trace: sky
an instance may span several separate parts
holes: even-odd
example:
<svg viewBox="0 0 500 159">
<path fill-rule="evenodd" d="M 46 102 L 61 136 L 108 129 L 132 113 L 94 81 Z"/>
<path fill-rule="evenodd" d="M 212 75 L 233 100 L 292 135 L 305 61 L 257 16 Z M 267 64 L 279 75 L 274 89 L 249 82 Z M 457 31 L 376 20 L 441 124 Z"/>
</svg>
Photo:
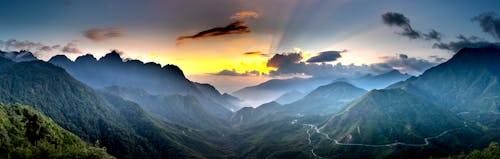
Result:
<svg viewBox="0 0 500 159">
<path fill-rule="evenodd" d="M 46 60 L 57 54 L 64 54 L 73 59 L 89 52 L 99 58 L 112 50 L 121 51 L 122 57 L 163 64 L 174 64 L 179 66 L 189 78 L 195 81 L 212 83 L 224 92 L 229 92 L 274 78 L 305 77 L 353 77 L 368 73 L 375 74 L 394 69 L 417 76 L 426 69 L 442 62 L 451 57 L 460 47 L 472 45 L 498 43 L 500 38 L 500 11 L 500 1 L 488 0 L 481 1 L 461 0 L 423 0 L 417 1 L 401 0 L 208 0 L 1 0 L 0 5 L 0 49 L 10 51 L 25 49 L 32 51 L 39 59 Z"/>
</svg>

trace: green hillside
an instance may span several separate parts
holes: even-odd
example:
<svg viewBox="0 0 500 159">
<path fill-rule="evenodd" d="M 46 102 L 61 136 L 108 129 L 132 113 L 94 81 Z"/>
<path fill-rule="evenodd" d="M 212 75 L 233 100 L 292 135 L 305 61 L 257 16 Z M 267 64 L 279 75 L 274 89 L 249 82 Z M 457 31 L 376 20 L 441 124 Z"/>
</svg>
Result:
<svg viewBox="0 0 500 159">
<path fill-rule="evenodd" d="M 0 102 L 9 103 L 18 103 L 30 105 L 48 116 L 65 129 L 74 133 L 86 141 L 91 143 L 98 141 L 105 146 L 110 154 L 122 158 L 131 158 L 146 157 L 150 158 L 175 157 L 183 157 L 202 158 L 197 151 L 210 150 L 208 144 L 197 139 L 196 147 L 189 147 L 184 146 L 192 143 L 197 132 L 188 132 L 184 135 L 179 127 L 172 126 L 167 123 L 157 121 L 136 104 L 120 102 L 121 98 L 116 96 L 99 93 L 71 77 L 63 69 L 41 61 L 25 62 L 11 64 L 0 69 Z M 177 140 L 180 135 L 185 139 Z"/>
<path fill-rule="evenodd" d="M 424 144 L 424 138 L 437 135 L 447 130 L 462 127 L 464 126 L 457 116 L 446 110 L 440 108 L 424 100 L 411 95 L 400 89 L 386 89 L 384 90 L 374 90 L 352 103 L 340 113 L 334 116 L 323 126 L 323 130 L 339 141 L 349 143 L 376 144 L 385 144 L 399 142 L 417 144 Z"/>
<path fill-rule="evenodd" d="M 144 110 L 158 118 L 168 122 L 200 129 L 215 130 L 222 128 L 227 127 L 225 121 L 213 116 L 195 97 L 173 94 L 175 95 L 153 95 L 141 89 L 135 88 L 129 88 L 118 86 L 113 86 L 102 89 L 105 91 L 131 101 L 138 103 Z"/>
<path fill-rule="evenodd" d="M 500 49 L 492 48 L 478 48 L 474 49 L 468 48 L 464 48 L 457 53 L 448 61 L 426 71 L 422 75 L 391 86 L 392 88 L 399 87 L 406 89 L 410 92 L 423 96 L 427 95 L 428 99 L 437 103 L 441 106 L 456 112 L 462 112 L 466 111 L 471 112 L 492 113 L 496 113 L 500 112 L 500 86 L 499 82 L 500 76 L 500 66 L 498 62 L 500 59 Z"/>
<path fill-rule="evenodd" d="M 0 158 L 114 158 L 106 153 L 106 149 L 90 146 L 75 135 L 65 130 L 59 126 L 49 118 L 27 106 L 19 105 L 20 104 L 8 105 L 0 104 Z"/>
<path fill-rule="evenodd" d="M 444 158 L 447 159 L 500 159 L 500 148 L 498 144 L 496 143 L 491 143 L 489 146 L 481 150 L 475 150 L 471 152 L 467 153 L 461 153 L 461 154 L 448 157 Z"/>
<path fill-rule="evenodd" d="M 290 104 L 284 106 L 284 112 L 291 114 L 314 115 L 329 115 L 337 112 L 352 101 L 358 98 L 367 92 L 366 90 L 357 87 L 350 84 L 346 82 L 334 82 L 327 85 L 321 86 L 317 88 L 300 100 Z"/>
</svg>

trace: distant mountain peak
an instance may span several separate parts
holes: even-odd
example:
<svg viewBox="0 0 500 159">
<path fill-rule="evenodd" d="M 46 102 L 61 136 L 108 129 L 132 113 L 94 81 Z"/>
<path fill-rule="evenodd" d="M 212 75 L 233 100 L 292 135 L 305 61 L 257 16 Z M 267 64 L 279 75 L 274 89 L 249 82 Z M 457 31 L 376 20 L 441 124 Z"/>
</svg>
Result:
<svg viewBox="0 0 500 159">
<path fill-rule="evenodd" d="M 70 60 L 67 56 L 63 55 L 57 55 L 50 58 L 50 60 L 48 62 L 55 65 L 63 67 L 71 65 L 74 62 Z"/>
<path fill-rule="evenodd" d="M 483 48 L 464 48 L 457 52 L 448 62 L 453 62 L 457 61 L 464 62 L 477 62 L 481 59 L 481 62 L 494 62 L 500 58 L 500 49 L 496 47 L 487 47 Z"/>
<path fill-rule="evenodd" d="M 360 88 L 359 88 L 353 85 L 352 84 L 345 81 L 337 81 L 333 82 L 329 84 L 318 87 L 317 89 L 310 93 L 313 94 L 315 92 L 327 89 L 345 88 L 354 89 L 362 89 Z"/>
<path fill-rule="evenodd" d="M 117 51 L 113 50 L 113 51 L 107 54 L 98 60 L 101 62 L 110 62 L 114 63 L 123 62 L 123 59 L 122 59 L 120 54 Z"/>
<path fill-rule="evenodd" d="M 393 69 L 389 71 L 384 74 L 404 74 L 399 71 L 399 70 Z"/>
<path fill-rule="evenodd" d="M 30 61 L 38 60 L 38 58 L 34 56 L 35 55 L 31 52 L 27 50 L 14 51 L 10 51 L 6 52 L 0 50 L 0 56 L 6 58 L 15 62 L 19 62 Z"/>
<path fill-rule="evenodd" d="M 75 62 L 78 63 L 90 63 L 97 62 L 97 59 L 91 54 L 85 54 L 87 55 L 80 56 L 76 58 Z"/>
<path fill-rule="evenodd" d="M 270 108 L 268 107 L 273 107 L 282 106 L 282 105 L 274 101 L 267 103 L 265 103 L 263 104 L 257 107 L 257 108 L 261 109 Z"/>
<path fill-rule="evenodd" d="M 170 72 L 174 72 L 178 75 L 184 78 L 185 78 L 185 76 L 182 70 L 176 65 L 170 64 L 168 64 L 164 66 L 163 67 L 162 69 Z"/>
</svg>

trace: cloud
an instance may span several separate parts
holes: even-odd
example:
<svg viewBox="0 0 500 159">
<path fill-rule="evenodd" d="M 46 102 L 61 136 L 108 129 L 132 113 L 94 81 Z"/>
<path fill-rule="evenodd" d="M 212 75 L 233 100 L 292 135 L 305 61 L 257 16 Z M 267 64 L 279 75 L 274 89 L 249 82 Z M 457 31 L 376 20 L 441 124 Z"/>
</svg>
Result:
<svg viewBox="0 0 500 159">
<path fill-rule="evenodd" d="M 258 18 L 259 16 L 260 15 L 256 12 L 252 11 L 243 11 L 239 12 L 235 14 L 230 17 L 231 20 L 239 20 L 247 18 Z"/>
<path fill-rule="evenodd" d="M 497 17 L 496 13 L 492 12 L 485 12 L 487 13 L 483 13 L 477 16 L 472 18 L 472 21 L 478 21 L 483 32 L 488 33 L 492 36 L 497 39 L 500 39 L 500 18 L 497 18 Z"/>
<path fill-rule="evenodd" d="M 61 51 L 65 53 L 82 53 L 82 52 L 77 46 L 77 45 L 76 41 L 72 41 L 68 43 L 62 48 L 62 50 Z"/>
<path fill-rule="evenodd" d="M 225 69 L 221 71 L 213 74 L 213 75 L 230 76 L 258 76 L 262 74 L 258 71 L 257 70 L 247 71 L 244 73 L 239 73 L 235 71 L 237 70 L 233 69 L 231 70 Z"/>
<path fill-rule="evenodd" d="M 372 68 L 375 69 L 380 69 L 375 71 L 377 71 L 382 72 L 393 69 L 412 74 L 417 74 L 422 72 L 433 66 L 437 65 L 439 61 L 431 61 L 407 56 L 409 55 L 403 54 L 399 54 L 396 56 L 386 56 L 380 57 L 378 58 L 382 60 L 382 62 L 374 64 L 372 64 Z"/>
<path fill-rule="evenodd" d="M 417 39 L 421 38 L 421 33 L 413 29 L 410 24 L 410 20 L 407 17 L 400 13 L 392 12 L 388 12 L 382 15 L 382 19 L 385 24 L 389 26 L 395 26 L 399 27 L 403 29 L 403 32 L 397 33 L 403 36 L 405 36 L 411 39 Z"/>
<path fill-rule="evenodd" d="M 490 47 L 500 47 L 500 43 L 495 43 L 486 41 L 478 37 L 474 36 L 467 37 L 463 35 L 459 34 L 461 35 L 457 36 L 458 41 L 453 41 L 446 43 L 442 42 L 436 43 L 433 44 L 433 48 L 441 49 L 446 50 L 453 52 L 458 52 L 460 49 L 465 48 L 471 48 Z"/>
<path fill-rule="evenodd" d="M 434 55 L 432 55 L 428 57 L 432 59 L 437 63 L 440 63 L 445 61 L 447 59 L 445 58 Z"/>
<path fill-rule="evenodd" d="M 315 63 L 308 63 L 302 62 L 302 55 L 299 53 L 286 53 L 282 54 L 276 54 L 267 61 L 267 66 L 277 68 L 276 70 L 268 72 L 270 76 L 302 75 L 307 75 L 317 77 L 351 78 L 362 76 L 368 73 L 377 74 L 384 73 L 395 69 L 404 72 L 412 74 L 418 74 L 431 67 L 438 64 L 438 62 L 412 57 L 405 54 L 399 54 L 396 56 L 386 56 L 380 57 L 381 62 L 368 65 L 344 65 L 338 62 L 336 65 L 324 63 L 319 64 Z"/>
<path fill-rule="evenodd" d="M 0 49 L 2 48 L 5 50 L 27 50 L 35 52 L 50 52 L 54 50 L 56 50 L 60 48 L 60 45 L 48 45 L 38 42 L 34 42 L 26 40 L 23 41 L 14 39 L 8 39 L 10 40 L 5 40 L 7 41 L 0 40 Z"/>
<path fill-rule="evenodd" d="M 224 27 L 216 27 L 208 30 L 202 31 L 194 35 L 188 36 L 182 36 L 177 39 L 177 44 L 181 44 L 186 40 L 191 40 L 189 39 L 196 40 L 203 39 L 207 38 L 218 37 L 236 34 L 247 34 L 251 32 L 249 28 L 244 21 L 236 21 Z"/>
<path fill-rule="evenodd" d="M 275 54 L 272 58 L 268 60 L 266 65 L 269 67 L 271 67 L 280 68 L 282 65 L 293 64 L 299 63 L 302 59 L 303 58 L 301 54 L 299 53 L 285 53 L 283 54 Z"/>
<path fill-rule="evenodd" d="M 253 56 L 261 56 L 266 57 L 270 55 L 263 53 L 259 51 L 253 51 L 251 52 L 247 52 L 243 53 L 244 55 Z"/>
<path fill-rule="evenodd" d="M 383 22 L 388 25 L 391 26 L 405 27 L 410 25 L 410 20 L 402 14 L 401 13 L 391 12 L 387 12 L 382 15 Z"/>
<path fill-rule="evenodd" d="M 443 34 L 433 29 L 432 28 L 430 32 L 425 34 L 425 32 L 423 35 L 426 41 L 427 40 L 432 40 L 441 41 L 441 40 L 443 36 Z"/>
<path fill-rule="evenodd" d="M 423 33 L 417 30 L 413 29 L 410 23 L 410 21 L 407 17 L 400 13 L 394 12 L 387 12 L 382 15 L 382 19 L 384 23 L 385 24 L 389 26 L 395 26 L 401 28 L 403 31 L 396 34 L 400 34 L 399 35 L 408 37 L 410 39 L 416 39 L 433 40 L 440 41 L 443 35 L 437 31 L 433 29 L 431 29 L 429 33 Z"/>
<path fill-rule="evenodd" d="M 6 58 L 16 62 L 31 61 L 38 60 L 38 58 L 34 56 L 31 52 L 24 50 L 18 51 L 14 51 L 4 52 L 0 50 L 0 57 Z"/>
<path fill-rule="evenodd" d="M 316 56 L 314 56 L 308 59 L 306 62 L 312 63 L 319 62 L 328 62 L 335 61 L 342 56 L 339 54 L 346 51 L 346 50 L 342 51 L 329 51 L 321 52 Z"/>
<path fill-rule="evenodd" d="M 55 45 L 51 46 L 44 46 L 38 49 L 41 51 L 49 52 L 53 50 L 56 50 L 62 47 L 59 45 Z"/>
<path fill-rule="evenodd" d="M 98 42 L 112 38 L 120 37 L 124 36 L 125 32 L 125 30 L 118 28 L 93 28 L 83 32 L 83 35 L 87 38 L 93 41 Z"/>
</svg>

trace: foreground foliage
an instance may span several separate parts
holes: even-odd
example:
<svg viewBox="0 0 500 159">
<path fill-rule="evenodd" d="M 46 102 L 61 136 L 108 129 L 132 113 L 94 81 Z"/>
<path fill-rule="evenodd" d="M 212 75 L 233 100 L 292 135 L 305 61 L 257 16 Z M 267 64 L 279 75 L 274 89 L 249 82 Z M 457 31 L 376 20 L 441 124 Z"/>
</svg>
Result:
<svg viewBox="0 0 500 159">
<path fill-rule="evenodd" d="M 463 153 L 462 153 L 458 155 L 448 157 L 447 159 L 500 159 L 500 149 L 498 144 L 496 143 L 491 143 L 489 146 L 482 150 L 475 150 L 467 154 Z"/>
<path fill-rule="evenodd" d="M 51 119 L 29 107 L 17 104 L 9 105 L 0 104 L 0 158 L 114 158 L 106 153 L 105 149 L 90 146 L 75 135 L 65 130 L 52 121 Z"/>
</svg>

